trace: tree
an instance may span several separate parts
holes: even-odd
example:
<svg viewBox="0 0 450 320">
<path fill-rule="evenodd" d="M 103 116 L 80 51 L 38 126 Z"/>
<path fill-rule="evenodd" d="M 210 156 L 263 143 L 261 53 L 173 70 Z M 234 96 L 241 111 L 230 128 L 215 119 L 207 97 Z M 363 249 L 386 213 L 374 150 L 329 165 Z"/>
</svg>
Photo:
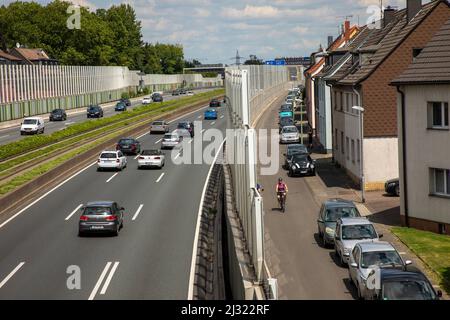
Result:
<svg viewBox="0 0 450 320">
<path fill-rule="evenodd" d="M 262 65 L 264 64 L 262 60 L 257 58 L 258 57 L 254 55 L 250 55 L 250 59 L 246 60 L 244 63 L 244 65 Z"/>
</svg>

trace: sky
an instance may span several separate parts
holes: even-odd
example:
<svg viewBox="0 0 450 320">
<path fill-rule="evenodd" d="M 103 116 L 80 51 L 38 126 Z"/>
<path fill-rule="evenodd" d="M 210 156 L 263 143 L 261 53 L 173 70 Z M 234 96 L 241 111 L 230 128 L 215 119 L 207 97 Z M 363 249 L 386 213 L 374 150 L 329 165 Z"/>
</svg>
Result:
<svg viewBox="0 0 450 320">
<path fill-rule="evenodd" d="M 147 42 L 183 44 L 186 60 L 196 59 L 206 64 L 217 63 L 233 64 L 237 49 L 240 55 L 246 59 L 252 54 L 264 60 L 270 60 L 277 57 L 289 57 L 308 56 L 319 48 L 320 44 L 326 47 L 328 35 L 337 36 L 339 28 L 348 15 L 352 24 L 364 25 L 379 14 L 380 0 L 202 0 L 71 0 L 71 2 L 89 7 L 93 10 L 100 8 L 107 8 L 113 4 L 127 3 L 133 6 L 142 25 L 143 40 Z M 383 5 L 404 8 L 407 0 L 384 0 Z M 0 0 L 0 4 L 7 4 L 13 0 Z M 44 4 L 51 0 L 34 0 Z"/>
</svg>

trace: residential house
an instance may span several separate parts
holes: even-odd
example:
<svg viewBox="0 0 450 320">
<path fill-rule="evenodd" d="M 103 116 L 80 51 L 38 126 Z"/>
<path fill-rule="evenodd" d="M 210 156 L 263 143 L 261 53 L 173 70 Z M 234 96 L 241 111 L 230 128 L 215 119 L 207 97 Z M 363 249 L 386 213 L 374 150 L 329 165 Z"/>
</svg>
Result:
<svg viewBox="0 0 450 320">
<path fill-rule="evenodd" d="M 20 64 L 21 64 L 21 59 L 18 58 L 2 50 L 0 50 L 0 65 Z"/>
<path fill-rule="evenodd" d="M 57 65 L 58 61 L 55 59 L 51 59 L 44 50 L 40 49 L 35 49 L 19 47 L 9 49 L 9 54 L 14 56 L 18 58 L 22 61 L 22 64 L 37 65 Z"/>
<path fill-rule="evenodd" d="M 449 113 L 450 93 L 450 18 L 424 48 L 409 67 L 397 78 L 393 82 L 398 92 L 398 115 L 401 215 L 406 226 L 439 233 L 450 235 L 450 151 L 448 147 L 450 139 Z"/>
<path fill-rule="evenodd" d="M 384 20 L 378 30 L 372 25 L 368 25 L 368 35 L 361 46 L 351 51 L 351 58 L 340 71 L 338 79 L 334 78 L 331 92 L 332 100 L 333 140 L 333 155 L 336 162 L 344 168 L 355 181 L 361 181 L 364 175 L 364 190 L 382 190 L 386 180 L 399 177 L 398 156 L 397 107 L 397 89 L 388 84 L 404 71 L 437 31 L 450 17 L 450 7 L 446 0 L 436 0 L 423 5 L 421 0 L 407 0 L 406 9 L 396 10 L 389 8 L 384 14 Z M 364 121 L 361 125 L 358 111 L 353 110 L 352 106 L 362 106 L 364 110 Z"/>
</svg>

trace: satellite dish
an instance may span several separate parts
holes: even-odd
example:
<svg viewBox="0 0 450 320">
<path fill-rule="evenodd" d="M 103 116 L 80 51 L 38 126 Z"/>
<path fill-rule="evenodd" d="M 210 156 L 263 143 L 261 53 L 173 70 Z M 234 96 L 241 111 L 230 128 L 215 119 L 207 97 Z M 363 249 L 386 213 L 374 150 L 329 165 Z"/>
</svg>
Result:
<svg viewBox="0 0 450 320">
<path fill-rule="evenodd" d="M 21 46 L 19 42 L 16 43 L 16 48 L 20 48 L 20 46 Z"/>
</svg>

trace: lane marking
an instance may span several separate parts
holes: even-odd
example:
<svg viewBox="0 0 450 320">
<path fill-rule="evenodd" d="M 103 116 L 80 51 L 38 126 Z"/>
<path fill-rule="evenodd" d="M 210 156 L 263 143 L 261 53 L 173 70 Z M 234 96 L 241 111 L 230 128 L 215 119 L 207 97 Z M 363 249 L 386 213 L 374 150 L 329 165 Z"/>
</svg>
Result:
<svg viewBox="0 0 450 320">
<path fill-rule="evenodd" d="M 189 144 L 191 144 L 192 143 L 194 139 L 190 139 L 188 143 Z"/>
<path fill-rule="evenodd" d="M 181 152 L 180 152 L 175 156 L 174 160 L 178 159 L 181 154 Z"/>
<path fill-rule="evenodd" d="M 196 118 L 200 119 L 202 118 L 202 115 L 201 115 Z"/>
<path fill-rule="evenodd" d="M 108 262 L 105 267 L 103 271 L 100 276 L 100 277 L 95 286 L 88 299 L 89 300 L 93 300 L 95 297 L 100 286 L 103 281 L 104 277 L 105 277 L 107 272 L 108 272 L 109 267 L 111 266 L 111 262 Z"/>
<path fill-rule="evenodd" d="M 136 155 L 136 157 L 134 157 L 134 160 L 137 160 L 139 158 L 140 154 Z"/>
<path fill-rule="evenodd" d="M 112 179 L 118 175 L 118 173 L 115 173 L 114 175 L 109 178 L 106 182 L 107 183 L 109 183 Z"/>
<path fill-rule="evenodd" d="M 0 136 L 0 139 L 6 138 L 10 136 L 11 135 L 3 135 L 5 136 Z"/>
<path fill-rule="evenodd" d="M 163 140 L 161 139 L 155 142 L 155 144 L 157 144 L 161 142 Z"/>
<path fill-rule="evenodd" d="M 139 139 L 147 135 L 149 133 L 145 133 L 141 135 L 137 137 L 135 138 L 138 139 Z"/>
<path fill-rule="evenodd" d="M 216 122 L 214 120 L 212 123 L 211 121 L 211 126 L 213 126 Z"/>
<path fill-rule="evenodd" d="M 138 216 L 140 213 L 144 205 L 142 203 L 137 210 L 135 214 L 132 219 L 132 221 L 135 221 Z"/>
<path fill-rule="evenodd" d="M 165 173 L 162 173 L 158 179 L 157 179 L 156 183 L 159 183 L 162 179 L 164 177 Z"/>
<path fill-rule="evenodd" d="M 0 290 L 14 275 L 25 263 L 26 262 L 22 262 L 12 271 L 11 272 L 1 283 L 0 281 Z"/>
<path fill-rule="evenodd" d="M 220 116 L 220 119 L 223 119 L 224 117 L 224 115 Z"/>
<path fill-rule="evenodd" d="M 78 213 L 78 211 L 83 205 L 84 204 L 80 204 L 77 208 L 72 211 L 65 219 L 65 221 L 68 221 L 77 211 Z"/>
<path fill-rule="evenodd" d="M 193 245 L 192 256 L 189 284 L 188 293 L 188 300 L 193 300 L 193 294 L 195 274 L 196 262 L 198 245 L 199 235 L 200 224 L 202 215 L 203 207 L 203 203 L 205 199 L 207 187 L 211 176 L 214 165 L 217 161 L 219 154 L 223 151 L 223 146 L 226 140 L 226 137 L 222 142 L 213 162 L 210 167 L 205 183 L 200 201 L 198 212 L 196 229 L 195 232 L 195 236 Z"/>
<path fill-rule="evenodd" d="M 119 262 L 115 262 L 115 263 L 110 272 L 106 280 L 100 293 L 100 295 L 104 295 L 106 292 L 109 285 L 116 270 L 119 264 Z"/>
<path fill-rule="evenodd" d="M 203 133 L 207 130 L 205 129 L 201 130 L 201 133 Z"/>
</svg>

